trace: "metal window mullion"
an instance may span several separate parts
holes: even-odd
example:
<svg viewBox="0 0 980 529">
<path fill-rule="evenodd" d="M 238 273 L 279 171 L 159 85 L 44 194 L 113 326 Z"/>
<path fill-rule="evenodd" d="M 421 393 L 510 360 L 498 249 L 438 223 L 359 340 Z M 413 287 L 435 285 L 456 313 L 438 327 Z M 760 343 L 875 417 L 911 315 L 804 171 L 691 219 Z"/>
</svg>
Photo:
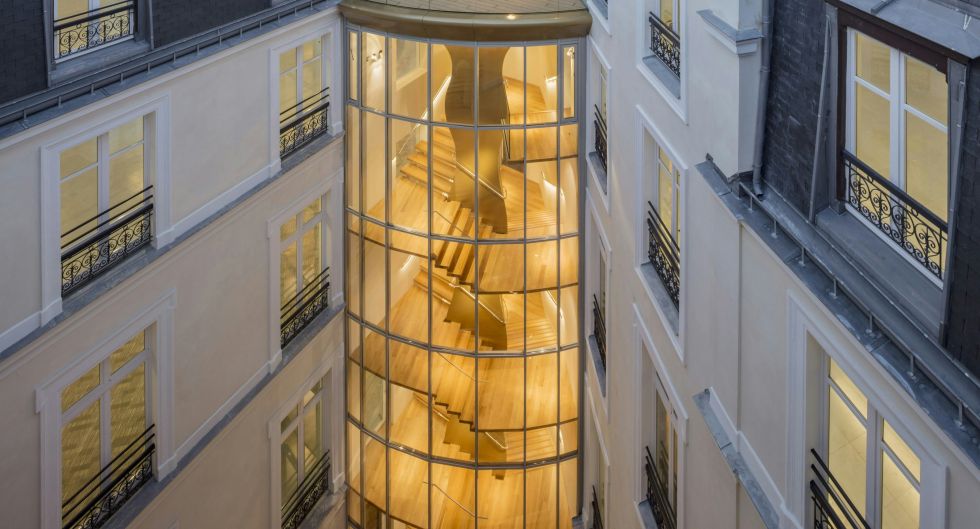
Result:
<svg viewBox="0 0 980 529">
<path fill-rule="evenodd" d="M 391 223 L 391 170 L 389 146 L 391 139 L 391 120 L 387 114 L 390 98 L 390 68 L 388 68 L 388 59 L 382 55 L 382 66 L 384 70 L 384 115 L 383 119 L 384 127 L 384 191 L 383 195 L 385 211 L 384 216 L 384 232 L 385 236 L 384 259 L 385 304 L 384 309 L 385 339 L 384 343 L 385 351 L 385 378 L 383 386 L 384 410 L 384 453 L 386 482 L 385 491 L 385 518 L 390 519 L 391 490 L 390 425 L 391 412 L 390 383 L 390 343 L 389 336 L 391 332 L 391 289 L 390 262 L 392 239 L 388 227 Z M 382 37 L 382 54 L 387 53 L 389 49 L 389 36 L 385 33 Z"/>
<path fill-rule="evenodd" d="M 479 124 L 479 105 L 480 101 L 479 86 L 479 47 L 473 46 L 472 64 L 474 65 L 471 91 L 472 123 L 470 127 L 473 132 L 473 179 L 474 221 L 473 248 L 472 254 L 474 272 L 473 287 L 475 301 L 472 308 L 474 317 L 474 351 L 475 355 L 474 364 L 475 369 L 473 382 L 474 392 L 474 498 L 474 506 L 473 517 L 475 529 L 480 529 L 479 512 L 480 507 L 479 490 L 479 481 L 481 465 L 480 456 L 480 393 L 480 387 L 479 383 L 480 375 L 480 360 L 479 356 L 481 337 L 479 303 L 481 290 L 480 285 L 480 224 L 479 189 L 480 172 L 479 163 L 480 133 Z"/>
<path fill-rule="evenodd" d="M 100 468 L 104 468 L 108 465 L 112 458 L 111 453 L 111 397 L 112 383 L 110 373 L 111 366 L 108 357 L 101 362 L 100 375 L 101 381 L 98 389 L 99 395 L 100 421 L 99 425 L 100 443 Z"/>
<path fill-rule="evenodd" d="M 523 169 L 523 229 L 522 233 L 523 285 L 522 291 L 523 321 L 523 339 L 522 352 L 524 368 L 523 423 L 523 449 L 524 453 L 522 474 L 523 486 L 523 516 L 524 526 L 527 527 L 527 453 L 528 439 L 527 416 L 527 380 L 528 376 L 527 329 L 527 242 L 528 235 L 527 220 L 527 180 L 528 176 L 527 157 L 527 126 L 528 120 L 527 113 L 527 46 L 521 46 L 523 72 L 522 77 L 523 118 L 519 129 L 522 136 L 521 143 L 523 147 L 522 161 Z M 510 130 L 506 133 L 510 136 Z"/>
<path fill-rule="evenodd" d="M 865 518 L 871 527 L 880 527 L 882 498 L 881 432 L 882 418 L 878 412 L 869 402 L 867 438 L 866 447 L 867 453 L 866 460 L 867 470 L 866 489 Z"/>
<path fill-rule="evenodd" d="M 97 208 L 100 217 L 104 217 L 106 210 L 110 207 L 109 200 L 110 191 L 109 184 L 109 155 L 108 132 L 97 137 Z M 99 218 L 100 223 L 107 219 Z"/>
<path fill-rule="evenodd" d="M 426 190 L 427 196 L 427 255 L 426 260 L 428 288 L 427 297 L 427 396 L 427 461 L 426 465 L 427 483 L 426 489 L 427 505 L 427 527 L 432 527 L 432 479 L 433 427 L 432 410 L 434 403 L 432 377 L 432 342 L 433 338 L 432 327 L 432 278 L 434 262 L 432 251 L 432 218 L 434 211 L 432 196 L 432 158 L 434 130 L 431 124 L 433 115 L 432 102 L 432 43 L 427 43 L 426 48 L 426 89 L 427 93 L 426 114 L 430 122 L 426 129 L 427 150 L 426 154 L 427 174 Z"/>
<path fill-rule="evenodd" d="M 906 170 L 904 158 L 906 148 L 904 139 L 906 131 L 905 115 L 902 109 L 905 92 L 904 85 L 904 61 L 901 52 L 889 46 L 890 56 L 890 82 L 889 105 L 891 116 L 889 145 L 890 149 L 890 174 L 884 176 L 894 182 L 902 189 L 906 190 Z"/>
</svg>

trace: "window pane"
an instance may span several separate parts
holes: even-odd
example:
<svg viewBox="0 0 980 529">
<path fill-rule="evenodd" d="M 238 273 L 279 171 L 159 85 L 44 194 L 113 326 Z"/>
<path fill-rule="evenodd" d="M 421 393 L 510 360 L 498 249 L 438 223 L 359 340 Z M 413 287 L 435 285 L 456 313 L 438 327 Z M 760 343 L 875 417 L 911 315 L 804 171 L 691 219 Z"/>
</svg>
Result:
<svg viewBox="0 0 980 529">
<path fill-rule="evenodd" d="M 948 143 L 946 133 L 923 120 L 910 112 L 906 112 L 906 192 L 942 219 L 946 220 L 948 203 Z"/>
<path fill-rule="evenodd" d="M 110 153 L 115 153 L 127 147 L 143 141 L 143 118 L 142 116 L 109 131 L 109 143 Z"/>
<path fill-rule="evenodd" d="M 478 493 L 477 503 L 480 527 L 491 527 L 497 529 L 524 529 L 524 471 L 520 469 L 508 470 L 478 470 L 478 482 L 476 486 Z M 534 490 L 527 501 L 540 501 Z"/>
<path fill-rule="evenodd" d="M 830 359 L 830 378 L 834 381 L 854 407 L 856 408 L 863 418 L 867 418 L 867 399 L 863 393 L 844 372 L 835 361 Z"/>
<path fill-rule="evenodd" d="M 100 424 L 99 401 L 97 400 L 62 428 L 62 449 L 61 453 L 62 475 L 62 499 L 66 500 L 82 487 L 87 481 L 98 473 L 102 466 L 100 455 Z"/>
<path fill-rule="evenodd" d="M 285 434 L 287 431 L 296 426 L 292 423 L 298 415 L 298 408 L 292 408 L 287 414 L 281 421 L 280 426 L 281 430 L 281 434 Z"/>
<path fill-rule="evenodd" d="M 361 158 L 360 149 L 360 112 L 351 105 L 348 109 L 347 124 L 347 152 L 346 161 L 347 165 L 345 177 L 346 183 L 347 207 L 357 212 L 360 212 L 360 162 Z"/>
<path fill-rule="evenodd" d="M 552 529 L 556 528 L 557 510 L 556 492 L 558 488 L 556 484 L 557 478 L 557 465 L 552 464 L 531 468 L 526 471 L 526 489 L 531 495 L 526 502 L 527 529 Z"/>
<path fill-rule="evenodd" d="M 417 528 L 424 529 L 428 526 L 428 465 L 426 461 L 395 449 L 389 449 L 391 484 L 389 488 L 391 512 L 392 517 L 409 523 L 413 529 Z M 396 522 L 392 527 L 409 527 Z"/>
<path fill-rule="evenodd" d="M 390 194 L 391 204 L 391 223 L 403 227 L 424 233 L 428 231 L 428 202 L 427 198 L 428 166 L 428 158 L 426 152 L 428 133 L 428 126 L 395 119 L 389 121 L 390 141 L 393 163 Z M 450 169 L 444 163 L 438 166 L 446 171 Z"/>
<path fill-rule="evenodd" d="M 318 198 L 314 201 L 302 211 L 301 219 L 304 224 L 314 219 L 321 211 L 321 198 Z"/>
<path fill-rule="evenodd" d="M 281 305 L 283 305 L 297 294 L 297 285 L 298 281 L 296 260 L 297 244 L 294 242 L 288 245 L 281 253 L 280 268 L 280 279 Z"/>
<path fill-rule="evenodd" d="M 304 451 L 305 463 L 304 467 L 308 473 L 310 469 L 323 453 L 321 436 L 322 426 L 322 401 L 318 401 L 312 408 L 304 412 L 304 422 L 303 426 L 304 436 Z"/>
<path fill-rule="evenodd" d="M 572 529 L 572 519 L 578 512 L 577 490 L 578 476 L 578 462 L 577 458 L 572 458 L 560 462 L 559 469 L 559 529 Z"/>
<path fill-rule="evenodd" d="M 318 58 L 304 64 L 302 75 L 303 84 L 302 91 L 302 99 L 305 101 L 304 108 L 311 108 L 319 103 L 319 98 L 314 98 L 322 89 L 322 69 L 321 59 Z"/>
<path fill-rule="evenodd" d="M 135 439 L 147 428 L 146 418 L 145 385 L 145 362 L 141 364 L 112 388 L 110 393 L 111 437 L 111 457 L 117 456 Z"/>
<path fill-rule="evenodd" d="M 855 153 L 860 160 L 867 164 L 881 175 L 887 178 L 890 174 L 890 137 L 891 131 L 889 101 L 859 84 L 855 84 L 856 93 L 855 102 L 856 107 L 855 120 Z"/>
<path fill-rule="evenodd" d="M 434 463 L 431 470 L 432 482 L 430 493 L 432 499 L 433 529 L 473 529 L 475 525 L 474 514 L 476 510 L 475 499 L 475 472 L 464 468 Z M 441 517 L 435 514 L 441 512 Z"/>
<path fill-rule="evenodd" d="M 280 54 L 279 60 L 280 68 L 279 67 L 280 74 L 296 68 L 296 56 L 297 52 L 295 48 L 294 48 Z"/>
<path fill-rule="evenodd" d="M 292 117 L 291 113 L 287 111 L 293 108 L 297 102 L 297 74 L 296 70 L 291 70 L 280 75 L 280 85 L 279 89 L 280 95 L 280 119 L 284 122 Z"/>
<path fill-rule="evenodd" d="M 916 481 L 920 480 L 920 463 L 919 459 L 912 450 L 898 434 L 894 430 L 887 421 L 884 421 L 883 439 L 885 443 L 891 450 L 902 464 L 912 475 Z"/>
<path fill-rule="evenodd" d="M 359 61 L 357 60 L 358 48 L 358 33 L 350 32 L 348 40 L 348 51 L 349 57 L 348 74 L 349 78 L 348 95 L 352 100 L 358 100 L 357 88 L 359 68 Z"/>
<path fill-rule="evenodd" d="M 931 66 L 912 57 L 904 56 L 906 71 L 906 103 L 945 125 L 947 121 L 948 105 L 948 86 L 944 74 Z"/>
<path fill-rule="evenodd" d="M 98 214 L 98 171 L 96 166 L 86 171 L 62 182 L 60 187 L 61 195 L 61 232 L 68 236 L 62 239 L 62 245 L 85 234 L 87 230 L 92 228 L 96 225 L 95 221 L 86 223 L 85 227 L 80 227 L 81 223 L 93 218 Z M 68 230 L 73 230 L 70 234 Z"/>
<path fill-rule="evenodd" d="M 362 77 L 363 104 L 368 107 L 383 111 L 385 110 L 385 63 L 387 52 L 385 48 L 385 36 L 368 33 L 362 33 L 363 72 Z"/>
<path fill-rule="evenodd" d="M 919 529 L 920 494 L 916 487 L 902 471 L 889 454 L 882 452 L 882 479 L 881 502 L 882 529 Z"/>
<path fill-rule="evenodd" d="M 390 83 L 389 92 L 391 96 L 391 112 L 395 114 L 420 119 L 425 117 L 427 108 L 427 63 L 428 45 L 422 42 L 392 38 L 390 42 L 394 59 L 390 64 L 391 71 L 389 77 Z"/>
<path fill-rule="evenodd" d="M 364 163 L 363 169 L 364 175 L 363 204 L 364 212 L 370 216 L 383 221 L 387 218 L 385 213 L 386 169 L 384 137 L 385 137 L 385 118 L 372 113 L 364 112 L 364 138 L 367 140 L 363 149 Z"/>
<path fill-rule="evenodd" d="M 69 408 L 98 386 L 100 382 L 100 370 L 101 364 L 95 366 L 86 373 L 63 389 L 62 394 L 62 413 L 66 412 Z"/>
<path fill-rule="evenodd" d="M 302 60 L 305 62 L 309 62 L 320 57 L 321 55 L 321 51 L 322 43 L 320 37 L 307 42 L 302 45 Z"/>
<path fill-rule="evenodd" d="M 558 54 L 558 47 L 554 45 L 530 46 L 526 48 L 527 62 L 526 96 L 527 100 L 527 123 L 544 123 L 557 121 L 557 110 L 558 70 L 557 66 Z"/>
<path fill-rule="evenodd" d="M 109 358 L 111 370 L 113 373 L 117 371 L 137 355 L 144 350 L 145 344 L 145 331 L 141 331 L 111 354 Z"/>
<path fill-rule="evenodd" d="M 136 205 L 142 198 L 140 192 L 144 187 L 144 147 L 140 144 L 110 158 L 109 169 L 109 206 L 125 204 L 125 206 L 113 211 L 114 216 L 124 214 L 126 208 Z"/>
<path fill-rule="evenodd" d="M 298 486 L 298 455 L 297 432 L 295 429 L 282 441 L 281 448 L 281 497 L 283 502 L 287 501 Z"/>
<path fill-rule="evenodd" d="M 474 89 L 474 48 L 467 46 L 448 46 L 439 44 L 432 47 L 431 81 L 432 99 L 432 113 L 434 121 L 472 124 L 475 98 Z"/>
<path fill-rule="evenodd" d="M 283 242 L 290 237 L 296 232 L 297 226 L 297 222 L 294 216 L 285 222 L 284 222 L 280 229 L 280 240 Z"/>
<path fill-rule="evenodd" d="M 302 270 L 304 287 L 308 284 L 313 281 L 322 269 L 321 236 L 321 223 L 317 222 L 303 234 L 302 241 Z"/>
<path fill-rule="evenodd" d="M 60 155 L 60 171 L 62 180 L 84 168 L 97 162 L 97 138 L 93 138 L 80 144 L 62 151 Z"/>
<path fill-rule="evenodd" d="M 828 418 L 829 422 L 828 443 L 828 462 L 829 468 L 860 513 L 865 514 L 867 458 L 867 431 L 858 417 L 854 415 L 834 389 L 830 388 L 828 394 Z"/>
<path fill-rule="evenodd" d="M 562 53 L 563 67 L 563 80 L 562 84 L 563 96 L 563 116 L 565 119 L 574 117 L 575 109 L 575 47 L 570 46 L 564 48 Z"/>
<path fill-rule="evenodd" d="M 890 92 L 890 61 L 891 49 L 886 45 L 872 38 L 855 31 L 855 69 L 857 76 L 871 83 L 885 92 Z"/>
<path fill-rule="evenodd" d="M 60 19 L 69 16 L 80 14 L 89 11 L 89 0 L 57 0 L 56 4 L 57 6 L 57 11 L 56 18 Z"/>
</svg>

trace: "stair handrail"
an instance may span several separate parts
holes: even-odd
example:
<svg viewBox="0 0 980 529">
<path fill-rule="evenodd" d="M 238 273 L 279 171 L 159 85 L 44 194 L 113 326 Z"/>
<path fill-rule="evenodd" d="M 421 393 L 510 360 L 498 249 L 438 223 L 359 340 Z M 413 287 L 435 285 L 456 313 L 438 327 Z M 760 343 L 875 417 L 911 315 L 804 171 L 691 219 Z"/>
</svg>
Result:
<svg viewBox="0 0 980 529">
<path fill-rule="evenodd" d="M 480 177 L 474 174 L 472 170 L 463 165 L 456 157 L 454 152 L 452 156 L 452 160 L 455 166 L 468 176 L 503 200 L 507 199 L 507 191 L 503 188 L 499 189 L 499 190 Z"/>
<path fill-rule="evenodd" d="M 486 382 L 486 380 L 479 379 L 474 377 L 469 374 L 446 357 L 443 353 L 436 351 L 433 352 L 441 357 L 451 366 L 462 373 L 466 377 L 475 382 Z"/>
<path fill-rule="evenodd" d="M 448 499 L 471 516 L 478 519 L 486 520 L 489 518 L 485 516 L 480 516 L 473 512 L 468 509 L 457 501 L 446 491 L 436 484 L 423 480 L 423 484 L 430 485 L 434 488 L 438 490 Z"/>
</svg>

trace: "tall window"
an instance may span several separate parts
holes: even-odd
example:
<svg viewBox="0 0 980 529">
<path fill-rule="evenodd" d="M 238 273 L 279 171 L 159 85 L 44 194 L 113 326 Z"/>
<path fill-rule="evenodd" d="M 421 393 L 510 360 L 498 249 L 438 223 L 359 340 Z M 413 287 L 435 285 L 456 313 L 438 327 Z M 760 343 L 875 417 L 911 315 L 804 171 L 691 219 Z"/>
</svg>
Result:
<svg viewBox="0 0 980 529">
<path fill-rule="evenodd" d="M 279 100 L 280 122 L 280 153 L 283 157 L 327 130 L 328 120 L 327 112 L 328 106 L 327 68 L 323 51 L 323 37 L 317 37 L 298 46 L 281 53 L 279 57 Z"/>
<path fill-rule="evenodd" d="M 150 478 L 153 435 L 149 432 L 151 412 L 147 365 L 147 348 L 146 331 L 141 331 L 82 376 L 67 386 L 61 393 L 61 465 L 62 515 L 65 526 L 86 526 L 82 522 L 91 517 L 106 516 L 101 510 L 112 511 L 141 484 Z"/>
<path fill-rule="evenodd" d="M 322 379 L 306 392 L 296 405 L 280 422 L 280 436 L 281 469 L 280 478 L 283 527 L 296 527 L 302 520 L 316 501 L 328 488 L 329 465 L 324 428 L 324 413 L 325 405 L 323 397 L 324 384 Z"/>
<path fill-rule="evenodd" d="M 149 119 L 138 117 L 105 133 L 62 151 L 60 155 L 60 209 L 62 261 L 62 293 L 65 294 L 149 241 L 152 191 L 145 171 L 146 163 L 145 130 Z"/>
<path fill-rule="evenodd" d="M 680 239 L 680 204 L 679 200 L 680 178 L 680 173 L 666 152 L 662 149 L 658 149 L 657 186 L 657 194 L 656 211 L 661 221 L 672 239 L 677 243 Z"/>
<path fill-rule="evenodd" d="M 677 493 L 678 489 L 679 443 L 677 428 L 677 415 L 667 394 L 660 377 L 644 344 L 641 348 L 642 361 L 643 425 L 643 441 L 644 447 L 643 462 L 645 487 L 643 493 L 651 509 L 659 527 L 676 527 Z"/>
<path fill-rule="evenodd" d="M 916 454 L 892 427 L 836 362 L 830 360 L 827 381 L 827 403 L 826 454 L 830 470 L 857 509 L 867 520 L 870 527 L 884 529 L 918 529 L 920 518 L 920 461 Z"/>
<path fill-rule="evenodd" d="M 910 250 L 915 260 L 940 276 L 943 267 L 945 228 L 949 195 L 948 158 L 948 87 L 945 73 L 918 59 L 854 29 L 848 29 L 847 99 L 845 171 L 847 180 L 843 191 L 853 211 L 876 226 L 889 238 Z"/>
<path fill-rule="evenodd" d="M 329 284 L 326 264 L 327 232 L 324 228 L 323 196 L 317 198 L 295 215 L 286 220 L 280 227 L 280 293 L 281 315 L 281 342 L 283 346 L 314 318 L 327 305 Z"/>
<path fill-rule="evenodd" d="M 680 57 L 681 47 L 680 43 L 679 0 L 647 0 L 650 11 L 648 16 L 649 30 L 649 51 L 652 52 L 652 57 L 661 62 L 676 78 L 680 78 Z"/>
<path fill-rule="evenodd" d="M 647 256 L 650 262 L 675 306 L 679 304 L 680 276 L 680 253 L 679 244 L 681 235 L 680 172 L 673 160 L 649 135 L 645 133 L 645 150 L 655 156 L 646 170 L 653 173 L 652 184 L 648 186 L 647 202 Z"/>
<path fill-rule="evenodd" d="M 55 59 L 62 59 L 68 56 L 93 49 L 132 36 L 136 29 L 136 0 L 54 0 L 55 14 L 53 25 Z"/>
</svg>

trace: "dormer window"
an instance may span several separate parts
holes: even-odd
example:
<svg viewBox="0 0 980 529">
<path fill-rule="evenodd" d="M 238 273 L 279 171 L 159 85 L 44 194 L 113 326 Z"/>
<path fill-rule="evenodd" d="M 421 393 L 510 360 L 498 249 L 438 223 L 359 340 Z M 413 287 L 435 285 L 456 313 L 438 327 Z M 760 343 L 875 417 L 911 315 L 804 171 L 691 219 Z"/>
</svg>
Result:
<svg viewBox="0 0 980 529">
<path fill-rule="evenodd" d="M 55 0 L 54 6 L 55 18 L 53 24 L 53 53 L 56 61 L 79 55 L 111 44 L 132 38 L 136 31 L 136 0 Z"/>
</svg>

